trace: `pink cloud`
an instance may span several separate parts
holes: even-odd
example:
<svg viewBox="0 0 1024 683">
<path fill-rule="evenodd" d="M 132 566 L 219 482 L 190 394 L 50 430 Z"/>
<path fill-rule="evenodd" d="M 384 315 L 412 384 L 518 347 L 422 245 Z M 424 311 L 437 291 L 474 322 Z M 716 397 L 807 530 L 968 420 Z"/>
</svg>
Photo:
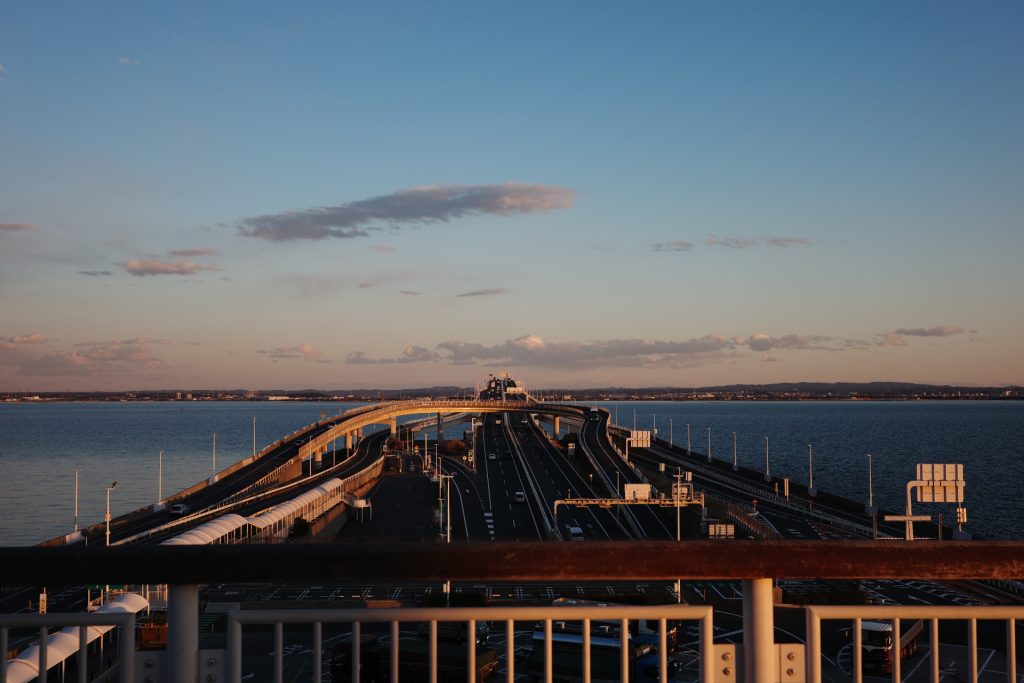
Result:
<svg viewBox="0 0 1024 683">
<path fill-rule="evenodd" d="M 213 271 L 219 269 L 214 265 L 202 265 L 189 260 L 175 261 L 164 261 L 153 259 L 131 259 L 120 264 L 125 271 L 135 276 L 140 277 L 158 275 L 191 275 L 203 271 Z"/>
</svg>

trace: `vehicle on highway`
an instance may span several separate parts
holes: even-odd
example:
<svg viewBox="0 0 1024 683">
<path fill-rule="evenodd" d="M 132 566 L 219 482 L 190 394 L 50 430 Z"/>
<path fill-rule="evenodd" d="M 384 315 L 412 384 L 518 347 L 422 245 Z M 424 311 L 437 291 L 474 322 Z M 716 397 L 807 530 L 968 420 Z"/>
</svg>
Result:
<svg viewBox="0 0 1024 683">
<path fill-rule="evenodd" d="M 887 674 L 892 672 L 894 651 L 893 626 L 891 622 L 865 620 L 861 622 L 863 662 L 864 670 L 875 671 Z M 918 639 L 923 631 L 923 620 L 906 620 L 900 622 L 901 634 L 896 650 L 901 659 L 912 656 L 917 650 Z"/>
<path fill-rule="evenodd" d="M 173 516 L 182 516 L 186 514 L 189 509 L 187 505 L 179 503 L 171 506 L 168 510 L 168 513 Z"/>
<path fill-rule="evenodd" d="M 579 526 L 573 525 L 567 525 L 568 536 L 568 540 L 573 541 L 584 541 L 585 537 L 583 531 Z"/>
<path fill-rule="evenodd" d="M 514 502 L 519 503 L 526 503 L 526 494 L 522 491 L 515 491 L 513 497 Z"/>
<path fill-rule="evenodd" d="M 495 460 L 497 459 L 497 455 L 494 453 L 489 453 L 488 455 L 488 459 L 491 460 Z"/>
</svg>

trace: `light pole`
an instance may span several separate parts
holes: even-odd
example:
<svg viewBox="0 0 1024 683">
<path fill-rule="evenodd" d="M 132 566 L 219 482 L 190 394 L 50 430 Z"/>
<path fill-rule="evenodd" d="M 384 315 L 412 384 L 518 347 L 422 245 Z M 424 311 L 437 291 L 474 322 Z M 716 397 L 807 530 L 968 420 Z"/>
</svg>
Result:
<svg viewBox="0 0 1024 683">
<path fill-rule="evenodd" d="M 707 461 L 710 463 L 712 459 L 712 450 L 711 433 L 711 429 L 709 426 L 707 429 L 708 440 Z"/>
<path fill-rule="evenodd" d="M 652 415 L 653 422 L 652 425 L 652 438 L 656 440 L 657 434 L 656 417 L 656 413 Z"/>
<path fill-rule="evenodd" d="M 79 478 L 79 471 L 77 468 L 75 471 L 75 485 L 74 508 L 74 531 L 77 532 L 78 530 L 78 500 Z"/>
<path fill-rule="evenodd" d="M 633 412 L 633 425 L 632 429 L 635 433 L 636 429 L 636 410 L 634 407 Z"/>
<path fill-rule="evenodd" d="M 672 418 L 669 419 L 670 429 L 670 448 L 674 447 L 673 446 L 673 422 Z"/>
<path fill-rule="evenodd" d="M 216 432 L 212 432 L 212 465 L 213 475 L 216 475 Z"/>
<path fill-rule="evenodd" d="M 678 543 L 681 539 L 681 519 L 679 497 L 681 486 L 680 484 L 681 480 L 681 468 L 677 467 L 677 471 L 675 476 L 676 482 L 674 493 L 674 499 L 677 515 L 677 530 L 676 539 Z"/>
<path fill-rule="evenodd" d="M 869 452 L 866 457 L 868 462 L 868 472 L 869 494 L 867 512 L 868 512 L 873 514 L 876 510 L 873 501 L 872 463 L 872 456 Z"/>
<path fill-rule="evenodd" d="M 162 470 L 163 450 L 159 451 L 158 470 L 158 498 L 157 503 L 159 503 L 163 500 L 162 491 Z"/>
<path fill-rule="evenodd" d="M 812 446 L 809 442 L 808 446 L 809 464 L 809 474 L 808 495 L 813 497 L 816 493 L 813 483 L 813 457 Z"/>
<path fill-rule="evenodd" d="M 106 488 L 106 511 L 105 515 L 106 531 L 105 535 L 106 541 L 106 546 L 110 546 L 110 523 L 111 519 L 110 508 L 110 493 L 117 485 L 117 481 L 114 481 L 110 486 Z"/>
<path fill-rule="evenodd" d="M 256 423 L 257 419 L 255 415 L 252 422 L 252 455 L 255 456 L 257 452 L 256 449 Z"/>
<path fill-rule="evenodd" d="M 770 482 L 771 480 L 770 472 L 769 453 L 769 443 L 768 436 L 764 436 L 765 446 L 765 473 L 764 477 L 766 482 Z"/>
<path fill-rule="evenodd" d="M 686 425 L 687 429 L 687 454 L 690 454 L 691 450 L 691 427 L 689 423 Z"/>
<path fill-rule="evenodd" d="M 738 471 L 737 454 L 737 440 L 736 442 L 737 437 L 736 432 L 732 432 L 733 440 L 733 471 Z"/>
</svg>

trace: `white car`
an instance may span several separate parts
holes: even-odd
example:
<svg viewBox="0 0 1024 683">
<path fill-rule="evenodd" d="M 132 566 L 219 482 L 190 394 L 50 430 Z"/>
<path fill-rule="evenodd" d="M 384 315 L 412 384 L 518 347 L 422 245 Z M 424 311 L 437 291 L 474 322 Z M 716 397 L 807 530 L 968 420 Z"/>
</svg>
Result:
<svg viewBox="0 0 1024 683">
<path fill-rule="evenodd" d="M 170 507 L 168 511 L 170 515 L 175 516 L 181 516 L 185 515 L 188 511 L 188 506 L 184 504 L 175 504 Z"/>
</svg>

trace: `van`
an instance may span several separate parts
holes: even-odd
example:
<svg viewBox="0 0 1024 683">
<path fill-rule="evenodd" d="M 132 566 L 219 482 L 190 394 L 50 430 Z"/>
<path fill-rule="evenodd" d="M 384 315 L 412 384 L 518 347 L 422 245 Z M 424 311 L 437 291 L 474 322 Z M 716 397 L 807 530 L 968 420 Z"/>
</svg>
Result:
<svg viewBox="0 0 1024 683">
<path fill-rule="evenodd" d="M 568 531 L 568 537 L 570 541 L 584 541 L 585 539 L 583 531 L 580 527 L 572 525 L 567 527 Z"/>
<path fill-rule="evenodd" d="M 181 516 L 185 515 L 188 511 L 188 506 L 184 504 L 179 503 L 171 506 L 168 511 L 170 515 L 175 516 Z"/>
<path fill-rule="evenodd" d="M 514 494 L 513 499 L 515 503 L 526 503 L 526 498 L 524 491 L 516 491 Z"/>
</svg>

